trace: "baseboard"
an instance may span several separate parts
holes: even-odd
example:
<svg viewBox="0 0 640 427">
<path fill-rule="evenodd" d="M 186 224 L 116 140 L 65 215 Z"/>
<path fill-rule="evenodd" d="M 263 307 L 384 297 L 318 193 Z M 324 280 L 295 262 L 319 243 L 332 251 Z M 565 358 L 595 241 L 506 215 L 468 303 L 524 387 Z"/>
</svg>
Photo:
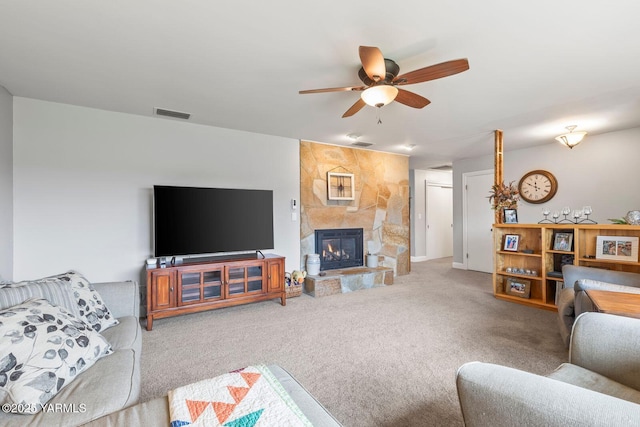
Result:
<svg viewBox="0 0 640 427">
<path fill-rule="evenodd" d="M 467 268 L 465 264 L 464 263 L 454 262 L 452 264 L 452 268 L 456 269 L 460 269 L 467 270 Z"/>
<path fill-rule="evenodd" d="M 429 259 L 425 256 L 411 256 L 410 259 L 411 262 L 421 262 L 426 261 Z"/>
</svg>

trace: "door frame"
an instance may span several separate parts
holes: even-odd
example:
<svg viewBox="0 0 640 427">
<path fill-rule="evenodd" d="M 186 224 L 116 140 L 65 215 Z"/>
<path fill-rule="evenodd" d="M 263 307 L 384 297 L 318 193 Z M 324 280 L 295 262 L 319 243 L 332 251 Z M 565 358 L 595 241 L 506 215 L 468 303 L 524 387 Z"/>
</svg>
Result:
<svg viewBox="0 0 640 427">
<path fill-rule="evenodd" d="M 467 183 L 468 177 L 474 176 L 487 175 L 489 174 L 494 175 L 495 173 L 494 169 L 489 169 L 485 170 L 462 173 L 463 204 L 462 202 L 463 214 L 463 261 L 460 267 L 462 269 L 468 270 L 468 259 L 466 255 L 468 252 L 468 218 Z"/>
<path fill-rule="evenodd" d="M 428 226 L 429 222 L 428 211 L 428 206 L 429 201 L 428 194 L 429 187 L 434 187 L 447 188 L 453 190 L 453 183 L 445 183 L 425 180 L 425 238 L 425 259 L 430 261 L 428 250 L 428 240 L 429 230 Z M 451 207 L 452 211 L 452 224 L 453 222 L 453 201 Z M 453 200 L 453 195 L 451 199 Z"/>
</svg>

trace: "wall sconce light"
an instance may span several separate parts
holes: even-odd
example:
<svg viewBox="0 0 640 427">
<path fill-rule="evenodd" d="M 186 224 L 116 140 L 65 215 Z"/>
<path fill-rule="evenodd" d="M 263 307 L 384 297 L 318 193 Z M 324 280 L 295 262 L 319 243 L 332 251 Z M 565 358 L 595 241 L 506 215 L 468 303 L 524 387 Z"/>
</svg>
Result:
<svg viewBox="0 0 640 427">
<path fill-rule="evenodd" d="M 583 139 L 586 136 L 587 132 L 581 131 L 574 132 L 574 129 L 578 126 L 574 125 L 565 127 L 568 131 L 569 129 L 569 133 L 557 136 L 555 139 L 562 144 L 566 146 L 571 149 L 575 146 L 579 144 Z"/>
</svg>

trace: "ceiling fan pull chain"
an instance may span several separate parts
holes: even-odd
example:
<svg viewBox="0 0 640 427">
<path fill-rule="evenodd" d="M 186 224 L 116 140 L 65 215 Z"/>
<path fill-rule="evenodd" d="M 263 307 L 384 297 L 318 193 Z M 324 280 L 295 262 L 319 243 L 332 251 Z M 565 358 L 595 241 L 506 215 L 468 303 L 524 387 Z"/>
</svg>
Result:
<svg viewBox="0 0 640 427">
<path fill-rule="evenodd" d="M 378 106 L 377 111 L 377 124 L 382 124 L 382 122 L 380 116 L 380 109 Z"/>
</svg>

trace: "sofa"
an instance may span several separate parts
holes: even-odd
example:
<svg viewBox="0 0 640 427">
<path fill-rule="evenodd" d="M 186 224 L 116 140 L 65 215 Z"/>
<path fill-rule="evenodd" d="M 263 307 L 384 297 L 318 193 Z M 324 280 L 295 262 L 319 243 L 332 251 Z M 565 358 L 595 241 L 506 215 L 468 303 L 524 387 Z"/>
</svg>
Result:
<svg viewBox="0 0 640 427">
<path fill-rule="evenodd" d="M 114 427 L 129 426 L 133 427 L 144 426 L 164 426 L 169 425 L 170 417 L 169 401 L 167 396 L 162 396 L 111 414 L 87 424 L 83 427 Z M 340 427 L 341 425 L 294 377 L 281 367 L 277 365 L 269 365 L 268 368 L 284 389 L 314 427 Z"/>
<path fill-rule="evenodd" d="M 587 311 L 576 318 L 570 343 L 569 360 L 546 377 L 507 367 L 488 363 L 472 362 L 459 367 L 456 378 L 457 391 L 465 425 L 469 427 L 482 426 L 558 426 L 567 427 L 640 425 L 640 319 Z"/>
<path fill-rule="evenodd" d="M 96 361 L 94 365 L 82 372 L 71 382 L 63 388 L 48 402 L 47 411 L 41 411 L 32 415 L 26 414 L 0 413 L 0 425 L 21 427 L 30 426 L 50 427 L 55 426 L 77 426 L 138 403 L 140 391 L 140 363 L 142 340 L 139 319 L 140 296 L 137 284 L 131 281 L 123 282 L 95 283 L 91 284 L 101 297 L 104 303 L 119 323 L 100 332 L 112 347 L 112 353 Z"/>
<path fill-rule="evenodd" d="M 595 311 L 593 304 L 585 291 L 589 289 L 605 290 L 615 292 L 640 293 L 640 274 L 573 265 L 565 265 L 562 270 L 564 286 L 560 291 L 558 302 L 558 322 L 560 334 L 566 346 L 569 347 L 571 332 L 575 320 L 581 313 Z"/>
</svg>

